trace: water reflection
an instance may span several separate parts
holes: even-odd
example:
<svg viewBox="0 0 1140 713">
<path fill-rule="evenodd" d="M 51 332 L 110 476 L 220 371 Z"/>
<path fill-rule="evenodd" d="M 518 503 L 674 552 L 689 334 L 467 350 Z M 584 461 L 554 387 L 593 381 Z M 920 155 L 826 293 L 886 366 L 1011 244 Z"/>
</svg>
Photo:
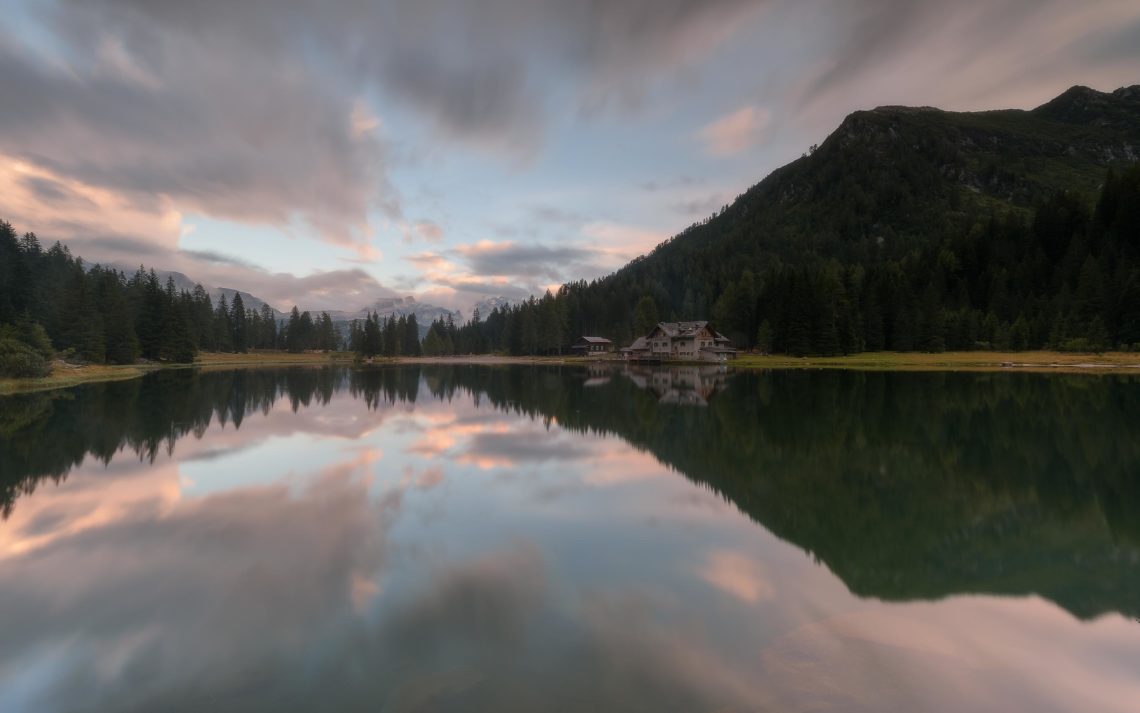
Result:
<svg viewBox="0 0 1140 713">
<path fill-rule="evenodd" d="M 621 374 L 627 377 L 640 388 L 651 390 L 658 395 L 660 403 L 705 406 L 713 394 L 724 388 L 727 380 L 727 368 L 723 366 L 674 366 L 652 367 L 630 365 L 620 370 Z"/>
<path fill-rule="evenodd" d="M 262 710 L 308 707 L 336 710 L 865 710 L 1133 709 L 1140 690 L 1140 634 L 1133 619 L 1140 613 L 1140 444 L 1132 435 L 1140 413 L 1140 382 L 1123 377 L 822 373 L 726 374 L 719 370 L 663 371 L 451 367 L 368 370 L 310 369 L 158 373 L 144 379 L 0 400 L 0 453 L 5 521 L 0 527 L 0 710 Z"/>
</svg>

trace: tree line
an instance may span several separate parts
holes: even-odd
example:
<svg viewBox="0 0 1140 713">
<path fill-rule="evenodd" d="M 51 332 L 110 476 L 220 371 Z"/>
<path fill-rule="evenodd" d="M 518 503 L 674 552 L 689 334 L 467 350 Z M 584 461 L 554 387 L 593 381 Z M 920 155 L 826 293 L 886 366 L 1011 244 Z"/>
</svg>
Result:
<svg viewBox="0 0 1140 713">
<path fill-rule="evenodd" d="M 244 353 L 252 349 L 336 350 L 342 342 L 327 312 L 315 317 L 294 307 L 288 319 L 280 319 L 268 305 L 247 309 L 239 292 L 229 301 L 223 294 L 216 303 L 200 284 L 189 290 L 179 290 L 170 276 L 163 284 L 155 271 L 140 267 L 131 277 L 111 267 L 89 266 L 58 242 L 45 250 L 34 232 L 19 236 L 11 224 L 0 220 L 0 376 L 44 376 L 50 371 L 49 362 L 57 354 L 91 363 L 130 364 L 139 359 L 180 363 L 191 363 L 199 351 Z"/>
<path fill-rule="evenodd" d="M 858 353 L 863 351 L 1024 350 L 1045 348 L 1078 351 L 1140 348 L 1140 164 L 1121 172 L 1109 171 L 1095 201 L 1062 190 L 1032 210 L 1019 208 L 957 214 L 928 239 L 875 249 L 873 239 L 846 250 L 794 253 L 764 251 L 765 235 L 752 236 L 757 255 L 710 259 L 706 240 L 679 245 L 682 235 L 609 277 L 564 285 L 557 291 L 473 319 L 448 336 L 456 353 L 494 351 L 522 354 L 559 354 L 580 335 L 601 335 L 626 345 L 659 320 L 709 319 L 739 347 L 797 355 Z M 715 227 L 716 216 L 700 229 Z"/>
<path fill-rule="evenodd" d="M 661 320 L 709 319 L 739 347 L 798 355 L 855 353 L 865 351 L 1020 350 L 1046 348 L 1069 350 L 1140 349 L 1140 167 L 1109 172 L 1095 200 L 1059 191 L 1032 210 L 1015 207 L 952 214 L 928 239 L 885 245 L 865 238 L 843 250 L 765 251 L 766 236 L 752 235 L 753 253 L 733 260 L 683 234 L 610 276 L 589 282 L 580 281 L 472 319 L 460 327 L 444 319 L 430 324 L 422 345 L 415 316 L 372 314 L 351 324 L 343 341 L 327 312 L 314 317 L 294 307 L 288 319 L 280 321 L 267 305 L 247 310 L 239 293 L 214 303 L 201 285 L 187 292 L 141 268 L 132 276 L 99 265 L 89 269 L 58 243 L 44 251 L 33 232 L 18 238 L 10 223 L 0 222 L 0 370 L 13 376 L 42 374 L 55 350 L 94 362 L 130 363 L 140 357 L 160 361 L 191 362 L 198 350 L 243 352 L 250 349 L 329 350 L 347 347 L 363 357 L 504 352 L 517 355 L 561 354 L 581 335 L 601 335 L 625 345 Z M 737 219 L 735 207 L 692 229 L 713 230 L 720 221 Z"/>
<path fill-rule="evenodd" d="M 369 312 L 364 320 L 352 320 L 349 325 L 347 341 L 348 348 L 362 358 L 370 358 L 380 356 L 392 357 L 403 356 L 420 356 L 422 352 L 421 347 L 418 322 L 415 314 L 399 315 L 392 314 L 385 320 L 377 312 Z"/>
</svg>

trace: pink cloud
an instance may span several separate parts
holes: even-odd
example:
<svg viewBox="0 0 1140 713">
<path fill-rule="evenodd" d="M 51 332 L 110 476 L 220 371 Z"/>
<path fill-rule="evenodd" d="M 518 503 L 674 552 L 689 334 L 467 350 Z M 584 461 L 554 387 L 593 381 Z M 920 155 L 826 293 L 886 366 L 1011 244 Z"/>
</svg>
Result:
<svg viewBox="0 0 1140 713">
<path fill-rule="evenodd" d="M 697 137 L 704 145 L 705 151 L 715 156 L 731 156 L 742 152 L 750 148 L 760 140 L 771 122 L 771 113 L 766 109 L 755 106 L 745 106 L 702 127 L 697 133 Z"/>
</svg>

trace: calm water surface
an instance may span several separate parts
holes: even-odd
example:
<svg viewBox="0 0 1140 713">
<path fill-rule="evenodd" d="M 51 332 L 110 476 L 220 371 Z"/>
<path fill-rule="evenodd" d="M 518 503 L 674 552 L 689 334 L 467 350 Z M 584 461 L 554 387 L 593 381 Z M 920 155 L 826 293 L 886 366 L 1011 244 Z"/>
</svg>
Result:
<svg viewBox="0 0 1140 713">
<path fill-rule="evenodd" d="M 683 369 L 629 372 L 570 368 L 438 367 L 371 370 L 310 369 L 157 373 L 138 380 L 0 400 L 0 711 L 879 711 L 1140 711 L 1140 381 L 1132 377 L 811 372 L 739 374 Z"/>
</svg>

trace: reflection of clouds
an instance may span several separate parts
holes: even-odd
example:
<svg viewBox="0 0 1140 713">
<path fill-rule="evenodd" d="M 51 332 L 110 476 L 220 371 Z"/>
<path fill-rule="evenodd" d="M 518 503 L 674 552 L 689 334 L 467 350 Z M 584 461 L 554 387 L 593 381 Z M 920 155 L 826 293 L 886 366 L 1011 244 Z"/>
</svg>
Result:
<svg viewBox="0 0 1140 713">
<path fill-rule="evenodd" d="M 759 659 L 765 676 L 758 681 L 769 697 L 768 704 L 778 709 L 800 708 L 853 711 L 908 710 L 951 711 L 1063 710 L 1134 711 L 1140 691 L 1134 664 L 1139 649 L 1136 634 L 1123 619 L 1114 615 L 1092 623 L 1081 623 L 1056 606 L 1039 599 L 1016 600 L 987 597 L 960 597 L 934 604 L 877 605 L 802 626 L 764 648 Z"/>
<path fill-rule="evenodd" d="M 451 647 L 461 643 L 475 644 L 480 658 L 490 658 L 488 648 L 514 647 L 522 635 L 526 620 L 533 616 L 543 601 L 547 584 L 540 550 L 532 545 L 515 544 L 503 550 L 454 564 L 437 572 L 426 587 L 386 616 L 384 630 L 385 645 L 410 654 L 429 653 L 446 641 Z"/>
<path fill-rule="evenodd" d="M 589 449 L 584 447 L 580 439 L 559 429 L 549 430 L 534 428 L 526 428 L 512 431 L 480 432 L 473 435 L 469 442 L 467 454 L 476 458 L 510 463 L 529 462 L 542 462 L 553 460 L 566 462 L 583 459 L 589 455 Z"/>
<path fill-rule="evenodd" d="M 417 473 L 415 466 L 406 464 L 403 469 L 402 477 L 399 484 L 401 488 L 413 487 L 420 490 L 432 490 L 445 480 L 445 475 L 441 466 L 429 466 L 424 468 Z"/>
<path fill-rule="evenodd" d="M 94 690 L 104 691 L 106 697 L 83 704 L 94 709 L 162 709 L 158 701 L 194 690 L 220 690 L 241 686 L 273 669 L 276 658 L 305 650 L 319 632 L 366 601 L 383 560 L 386 514 L 370 504 L 365 484 L 330 471 L 297 496 L 281 485 L 254 488 L 183 503 L 165 515 L 136 510 L 74 537 L 60 537 L 38 549 L 0 562 L 0 610 L 19 615 L 8 617 L 0 647 L 0 672 L 37 666 L 37 654 L 66 644 L 65 654 L 45 681 L 43 710 L 73 709 Z"/>
<path fill-rule="evenodd" d="M 172 461 L 162 460 L 153 465 L 126 458 L 121 458 L 105 467 L 91 459 L 72 474 L 64 486 L 42 489 L 21 499 L 20 504 L 0 528 L 0 561 L 46 546 L 56 540 L 112 523 L 125 517 L 154 515 L 168 512 L 180 499 L 181 485 L 178 474 L 178 465 Z"/>
<path fill-rule="evenodd" d="M 161 454 L 153 467 L 121 456 L 107 469 L 88 463 L 59 488 L 43 488 L 23 500 L 0 532 L 0 582 L 0 710 L 109 710 L 460 710 L 529 711 L 560 707 L 575 710 L 1071 710 L 1124 711 L 1140 694 L 1134 663 L 1140 655 L 1140 631 L 1117 616 L 1083 623 L 1043 601 L 966 597 L 904 606 L 857 599 L 824 567 L 757 527 L 715 491 L 675 476 L 652 455 L 615 438 L 564 430 L 518 414 L 477 407 L 463 395 L 447 403 L 424 400 L 379 424 L 353 399 L 246 418 L 240 432 L 212 426 L 203 440 L 175 450 L 180 459 L 285 428 L 287 448 L 268 443 L 267 484 L 192 499 L 178 496 L 178 465 Z M 462 478 L 462 464 L 499 457 L 510 469 L 490 477 Z M 325 413 L 313 428 L 346 424 L 325 449 L 310 434 L 311 410 Z M 435 429 L 451 440 L 444 449 L 416 448 Z M 218 458 L 196 467 L 236 471 L 235 462 Z M 311 470 L 292 458 L 305 450 Z"/>
<path fill-rule="evenodd" d="M 266 413 L 246 416 L 239 428 L 226 425 L 215 420 L 200 438 L 183 438 L 176 443 L 177 455 L 181 461 L 212 460 L 238 453 L 271 438 L 286 439 L 301 434 L 346 441 L 358 440 L 381 427 L 387 414 L 383 411 L 367 411 L 358 400 L 349 398 L 335 399 L 324 405 L 314 405 L 294 411 L 287 396 L 281 396 Z"/>
<path fill-rule="evenodd" d="M 697 571 L 700 578 L 725 593 L 747 604 L 754 604 L 759 601 L 770 599 L 775 595 L 775 590 L 759 563 L 738 552 L 723 550 L 709 552 Z"/>
<path fill-rule="evenodd" d="M 431 409 L 445 407 L 441 404 L 435 404 L 408 416 L 400 425 L 421 435 L 405 449 L 409 453 L 426 457 L 437 457 L 445 455 L 459 444 L 468 441 L 471 437 L 486 433 L 507 433 L 512 426 L 510 417 L 495 412 L 476 418 L 458 418 L 454 411 L 442 413 Z"/>
</svg>

